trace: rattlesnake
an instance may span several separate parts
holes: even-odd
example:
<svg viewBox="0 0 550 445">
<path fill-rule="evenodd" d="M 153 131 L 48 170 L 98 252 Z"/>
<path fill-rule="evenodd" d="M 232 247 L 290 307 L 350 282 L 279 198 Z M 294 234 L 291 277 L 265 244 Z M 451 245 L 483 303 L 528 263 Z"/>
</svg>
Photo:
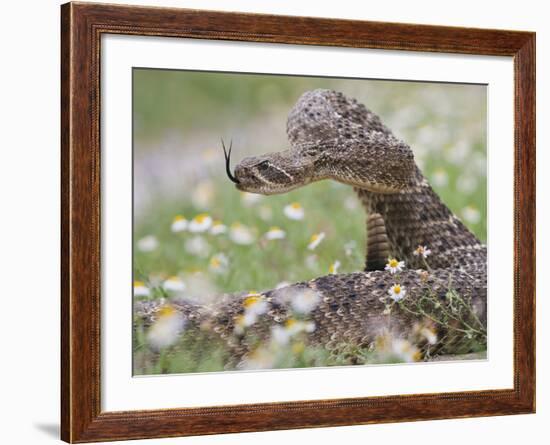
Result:
<svg viewBox="0 0 550 445">
<path fill-rule="evenodd" d="M 308 316 L 314 327 L 305 341 L 332 351 L 342 350 L 351 345 L 368 349 L 383 331 L 398 337 L 408 337 L 415 324 L 428 320 L 439 335 L 458 323 L 456 319 L 447 317 L 447 326 L 433 314 L 452 303 L 452 295 L 458 295 L 471 306 L 471 315 L 478 323 L 482 332 L 486 324 L 486 248 L 445 205 L 431 187 L 415 162 L 411 148 L 392 134 L 379 117 L 355 100 L 330 90 L 314 90 L 303 94 L 289 114 L 287 128 L 290 150 L 245 158 L 236 166 L 234 175 L 229 168 L 230 152 L 226 156 L 227 174 L 239 190 L 263 194 L 283 193 L 319 180 L 330 179 L 352 186 L 367 211 L 367 258 L 364 272 L 331 275 L 261 293 L 268 306 L 260 320 L 247 328 L 253 335 L 237 334 L 236 320 L 243 312 L 244 295 L 225 295 L 214 304 L 204 307 L 184 301 L 173 303 L 189 322 L 188 329 L 199 329 L 223 340 L 231 351 L 230 368 L 272 335 L 273 326 L 281 325 L 292 316 L 288 295 L 312 291 L 318 296 L 318 303 Z M 388 291 L 397 281 L 406 292 L 405 304 L 394 304 L 388 316 Z M 384 269 L 389 257 L 405 261 L 406 268 L 396 276 Z M 139 316 L 154 318 L 155 304 L 139 306 Z M 432 252 L 427 260 L 422 255 L 424 245 Z M 471 335 L 465 322 L 466 329 L 457 328 L 459 333 Z M 345 209 L 342 214 L 333 216 L 345 218 Z"/>
</svg>

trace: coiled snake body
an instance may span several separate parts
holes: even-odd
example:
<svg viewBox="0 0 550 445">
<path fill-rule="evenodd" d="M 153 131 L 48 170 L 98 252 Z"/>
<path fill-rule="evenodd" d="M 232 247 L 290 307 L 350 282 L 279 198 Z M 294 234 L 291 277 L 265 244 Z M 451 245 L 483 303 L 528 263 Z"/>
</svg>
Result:
<svg viewBox="0 0 550 445">
<path fill-rule="evenodd" d="M 353 186 L 367 213 L 367 258 L 364 272 L 330 275 L 262 293 L 269 306 L 261 321 L 250 327 L 254 332 L 254 344 L 245 336 L 235 335 L 235 320 L 243 311 L 243 295 L 227 295 L 208 308 L 181 302 L 176 305 L 193 325 L 205 327 L 227 342 L 235 357 L 241 359 L 253 349 L 259 338 L 268 338 L 273 325 L 284 323 L 292 314 L 285 296 L 294 291 L 313 290 L 319 297 L 319 303 L 308 316 L 316 324 L 307 341 L 336 351 L 350 345 L 368 348 L 382 331 L 391 331 L 396 337 L 407 337 L 415 324 L 429 319 L 440 336 L 457 322 L 451 316 L 446 326 L 433 313 L 449 304 L 449 293 L 458 295 L 472 307 L 472 315 L 482 330 L 486 324 L 486 248 L 447 207 L 433 190 L 417 166 L 409 146 L 394 136 L 378 117 L 363 105 L 337 92 L 326 90 L 316 90 L 304 93 L 288 115 L 287 130 L 290 148 L 284 151 L 246 158 L 236 166 L 234 175 L 228 173 L 238 189 L 248 192 L 266 194 L 283 193 L 319 180 L 330 179 Z M 405 261 L 406 269 L 399 273 L 399 283 L 406 291 L 407 305 L 396 305 L 387 316 L 387 292 L 396 282 L 396 277 L 383 269 L 389 257 Z M 431 251 L 428 264 L 418 250 L 427 245 Z M 144 313 L 151 313 L 151 309 L 143 308 Z M 458 330 L 468 336 L 466 329 Z"/>
</svg>

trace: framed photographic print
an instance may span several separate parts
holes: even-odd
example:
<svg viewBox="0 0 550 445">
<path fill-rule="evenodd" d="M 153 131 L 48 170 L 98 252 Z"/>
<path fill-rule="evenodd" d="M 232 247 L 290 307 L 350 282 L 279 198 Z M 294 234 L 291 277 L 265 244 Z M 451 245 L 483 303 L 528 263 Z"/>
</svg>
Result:
<svg viewBox="0 0 550 445">
<path fill-rule="evenodd" d="M 458 28 L 111 5 L 69 3 L 62 6 L 62 439 L 68 443 L 527 413 L 535 410 L 535 186 L 535 34 L 527 32 Z"/>
</svg>

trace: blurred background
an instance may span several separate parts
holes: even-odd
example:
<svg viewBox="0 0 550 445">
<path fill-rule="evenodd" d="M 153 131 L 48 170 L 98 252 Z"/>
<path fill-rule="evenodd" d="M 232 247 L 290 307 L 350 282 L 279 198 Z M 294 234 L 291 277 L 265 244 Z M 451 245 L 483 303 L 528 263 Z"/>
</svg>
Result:
<svg viewBox="0 0 550 445">
<path fill-rule="evenodd" d="M 416 160 L 445 203 L 485 242 L 486 235 L 486 86 L 475 85 L 325 78 L 135 69 L 133 74 L 134 150 L 134 277 L 147 288 L 148 297 L 155 297 L 155 286 L 172 277 L 175 290 L 185 288 L 188 295 L 267 289 L 283 283 L 305 280 L 332 272 L 349 272 L 363 269 L 365 254 L 365 215 L 351 188 L 329 181 L 323 181 L 283 195 L 265 196 L 247 194 L 237 191 L 225 176 L 223 154 L 220 140 L 233 141 L 233 166 L 244 156 L 280 150 L 288 147 L 285 129 L 287 114 L 302 93 L 315 88 L 331 88 L 356 98 L 380 116 L 393 132 L 412 147 Z"/>
</svg>

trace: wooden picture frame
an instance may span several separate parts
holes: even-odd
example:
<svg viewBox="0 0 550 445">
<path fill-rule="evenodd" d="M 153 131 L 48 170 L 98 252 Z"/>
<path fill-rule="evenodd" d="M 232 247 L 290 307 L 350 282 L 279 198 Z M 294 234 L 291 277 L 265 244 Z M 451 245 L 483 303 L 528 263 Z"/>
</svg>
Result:
<svg viewBox="0 0 550 445">
<path fill-rule="evenodd" d="M 295 17 L 83 3 L 68 3 L 61 6 L 61 148 L 61 198 L 62 202 L 61 293 L 61 437 L 68 442 L 85 442 L 345 425 L 529 413 L 535 412 L 535 33 L 525 32 Z M 100 384 L 100 308 L 101 302 L 100 249 L 100 73 L 101 39 L 102 34 L 120 34 L 363 48 L 503 56 L 513 56 L 515 74 L 514 289 L 514 389 L 256 404 L 213 407 L 120 412 L 102 412 Z"/>
</svg>

